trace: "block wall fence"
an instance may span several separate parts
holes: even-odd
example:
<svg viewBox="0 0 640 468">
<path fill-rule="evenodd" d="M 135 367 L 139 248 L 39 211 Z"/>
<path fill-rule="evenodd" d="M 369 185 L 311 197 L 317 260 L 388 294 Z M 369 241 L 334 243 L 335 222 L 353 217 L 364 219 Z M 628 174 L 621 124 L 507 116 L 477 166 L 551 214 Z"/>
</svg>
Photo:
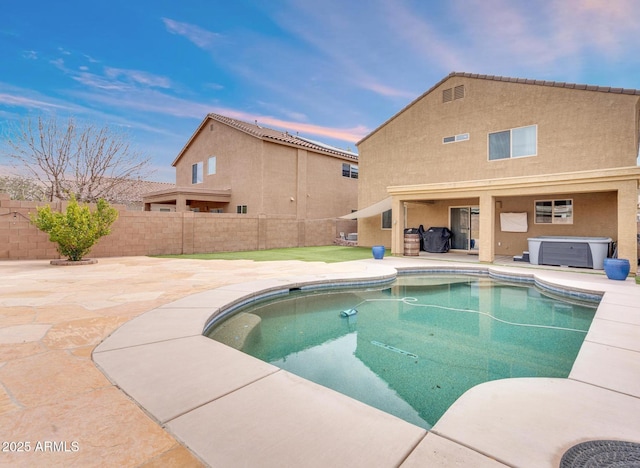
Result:
<svg viewBox="0 0 640 468">
<path fill-rule="evenodd" d="M 215 214 L 187 212 L 161 212 L 127 211 L 125 206 L 113 205 L 119 212 L 119 217 L 112 226 L 111 234 L 100 239 L 87 256 L 93 258 L 106 257 L 201 253 L 252 250 L 293 247 L 332 245 L 340 232 L 357 232 L 356 221 L 336 219 L 300 220 L 284 217 L 261 215 Z M 0 260 L 29 260 L 61 258 L 56 249 L 56 245 L 50 242 L 47 234 L 40 231 L 30 223 L 30 213 L 35 213 L 38 206 L 50 205 L 54 211 L 65 210 L 65 202 L 41 203 L 11 200 L 7 194 L 0 193 Z"/>
</svg>

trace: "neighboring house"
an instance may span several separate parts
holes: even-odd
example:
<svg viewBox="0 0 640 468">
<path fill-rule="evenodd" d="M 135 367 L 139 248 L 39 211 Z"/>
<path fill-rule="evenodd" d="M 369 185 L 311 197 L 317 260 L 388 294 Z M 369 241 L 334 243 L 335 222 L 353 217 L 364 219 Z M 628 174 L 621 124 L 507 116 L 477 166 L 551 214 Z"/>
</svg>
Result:
<svg viewBox="0 0 640 468">
<path fill-rule="evenodd" d="M 391 247 L 392 253 L 402 254 L 404 229 L 408 227 L 449 227 L 453 232 L 452 249 L 479 254 L 479 261 L 492 262 L 496 255 L 520 255 L 528 249 L 528 238 L 542 235 L 563 236 L 606 236 L 617 242 L 618 257 L 631 259 L 632 271 L 636 271 L 638 184 L 640 180 L 640 169 L 637 165 L 640 127 L 640 90 L 613 88 L 462 73 L 452 73 L 387 121 L 358 143 L 360 159 L 359 206 L 364 213 L 357 213 L 359 245 L 383 244 Z"/>
<path fill-rule="evenodd" d="M 147 194 L 144 198 L 145 210 L 195 211 L 199 212 L 289 216 L 301 220 L 335 218 L 357 207 L 358 154 L 284 132 L 214 114 L 208 114 L 172 163 L 176 170 L 176 187 Z"/>
</svg>

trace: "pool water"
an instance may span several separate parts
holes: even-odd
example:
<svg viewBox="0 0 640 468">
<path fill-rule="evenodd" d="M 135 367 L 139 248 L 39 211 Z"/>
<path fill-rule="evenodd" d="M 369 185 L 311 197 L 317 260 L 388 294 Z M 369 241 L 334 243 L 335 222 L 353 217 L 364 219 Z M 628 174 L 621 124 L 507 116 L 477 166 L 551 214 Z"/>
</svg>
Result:
<svg viewBox="0 0 640 468">
<path fill-rule="evenodd" d="M 304 378 L 330 388 L 422 427 L 429 429 L 465 391 L 482 382 L 513 377 L 567 377 L 594 316 L 597 304 L 569 302 L 549 297 L 532 286 L 497 282 L 485 277 L 455 276 L 405 276 L 384 289 L 370 290 L 295 292 L 245 308 L 214 328 L 208 336 Z"/>
</svg>

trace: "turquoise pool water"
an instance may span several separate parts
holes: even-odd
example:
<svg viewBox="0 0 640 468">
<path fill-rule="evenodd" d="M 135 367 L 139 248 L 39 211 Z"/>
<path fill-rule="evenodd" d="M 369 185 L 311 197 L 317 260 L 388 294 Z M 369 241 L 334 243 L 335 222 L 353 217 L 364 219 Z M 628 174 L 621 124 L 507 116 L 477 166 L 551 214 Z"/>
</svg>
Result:
<svg viewBox="0 0 640 468">
<path fill-rule="evenodd" d="M 295 292 L 245 308 L 215 327 L 208 336 L 307 379 L 335 390 L 422 427 L 429 429 L 459 396 L 472 387 L 486 381 L 514 377 L 567 377 L 595 313 L 596 303 L 569 302 L 549 297 L 532 286 L 503 283 L 484 277 L 454 276 L 407 276 L 382 289 L 335 291 Z"/>
</svg>

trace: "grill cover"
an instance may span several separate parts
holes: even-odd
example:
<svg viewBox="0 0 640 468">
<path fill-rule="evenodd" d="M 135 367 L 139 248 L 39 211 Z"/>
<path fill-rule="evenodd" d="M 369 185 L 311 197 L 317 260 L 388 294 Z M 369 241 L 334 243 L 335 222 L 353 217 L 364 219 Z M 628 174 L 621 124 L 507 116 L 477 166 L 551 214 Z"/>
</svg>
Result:
<svg viewBox="0 0 640 468">
<path fill-rule="evenodd" d="M 444 253 L 449 251 L 450 247 L 451 231 L 445 227 L 431 227 L 423 233 L 422 238 L 423 250 L 427 252 L 436 253 Z"/>
</svg>

